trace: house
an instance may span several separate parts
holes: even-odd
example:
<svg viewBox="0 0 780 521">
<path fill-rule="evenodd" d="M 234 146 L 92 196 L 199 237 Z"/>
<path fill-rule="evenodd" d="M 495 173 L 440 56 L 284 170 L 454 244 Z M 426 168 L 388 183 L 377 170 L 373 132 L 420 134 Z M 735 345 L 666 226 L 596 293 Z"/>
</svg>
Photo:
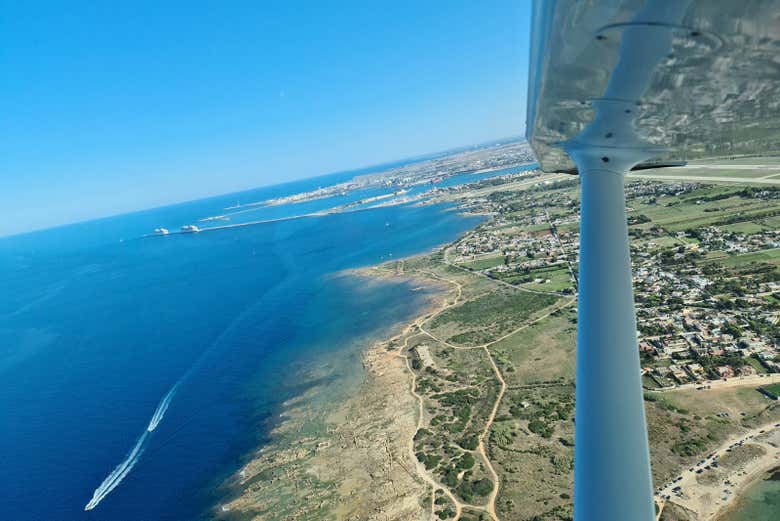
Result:
<svg viewBox="0 0 780 521">
<path fill-rule="evenodd" d="M 698 363 L 686 364 L 685 368 L 694 380 L 698 380 L 697 381 L 705 376 L 705 372 L 703 367 Z"/>
<path fill-rule="evenodd" d="M 689 378 L 685 371 L 680 367 L 676 365 L 669 365 L 669 369 L 673 378 L 680 384 L 688 382 Z"/>
<path fill-rule="evenodd" d="M 715 368 L 715 372 L 722 378 L 729 378 L 735 376 L 734 369 L 729 365 L 723 365 Z"/>
<path fill-rule="evenodd" d="M 739 376 L 751 376 L 756 374 L 757 372 L 753 366 L 749 365 L 745 365 L 738 369 L 738 372 Z"/>
</svg>

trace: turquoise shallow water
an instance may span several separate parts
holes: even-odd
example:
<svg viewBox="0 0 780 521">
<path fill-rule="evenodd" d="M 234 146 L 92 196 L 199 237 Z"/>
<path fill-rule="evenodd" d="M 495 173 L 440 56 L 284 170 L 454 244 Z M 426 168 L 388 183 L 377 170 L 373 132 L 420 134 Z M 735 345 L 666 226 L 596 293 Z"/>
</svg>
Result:
<svg viewBox="0 0 780 521">
<path fill-rule="evenodd" d="M 329 377 L 338 379 L 360 365 L 355 346 L 414 316 L 429 296 L 404 284 L 377 282 L 333 275 L 341 271 L 421 252 L 453 239 L 480 221 L 459 216 L 445 206 L 393 207 L 190 235 L 139 238 L 158 225 L 174 228 L 218 212 L 235 201 L 235 194 L 25 235 L 0 239 L 0 398 L 0 481 L 3 485 L 3 518 L 18 520 L 107 520 L 196 519 L 214 502 L 213 485 L 236 468 L 245 454 L 263 442 L 283 401 L 317 383 L 297 379 L 298 371 L 311 360 L 329 360 L 344 370 Z M 241 194 L 254 201 L 309 189 L 343 179 L 335 176 Z M 83 511 L 90 500 L 95 509 Z"/>
<path fill-rule="evenodd" d="M 780 467 L 770 478 L 756 482 L 747 489 L 735 507 L 721 521 L 777 521 L 780 517 Z"/>
</svg>

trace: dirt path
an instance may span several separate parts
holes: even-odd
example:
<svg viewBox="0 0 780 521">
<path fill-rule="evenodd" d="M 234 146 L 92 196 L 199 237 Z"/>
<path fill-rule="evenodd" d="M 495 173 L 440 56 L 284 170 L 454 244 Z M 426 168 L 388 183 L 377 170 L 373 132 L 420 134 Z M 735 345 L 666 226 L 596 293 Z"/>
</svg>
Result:
<svg viewBox="0 0 780 521">
<path fill-rule="evenodd" d="M 727 440 L 700 462 L 685 470 L 675 479 L 663 485 L 655 496 L 655 500 L 659 507 L 657 519 L 661 516 L 667 503 L 676 503 L 698 514 L 704 519 L 711 519 L 719 512 L 729 507 L 740 495 L 741 490 L 757 476 L 778 463 L 780 453 L 776 446 L 764 441 L 758 441 L 756 437 L 780 428 L 778 422 L 769 422 Z M 722 484 L 702 485 L 697 482 L 697 471 L 704 470 L 719 458 L 727 454 L 727 450 L 739 442 L 752 444 L 763 447 L 766 451 L 765 455 L 741 467 L 738 472 L 732 472 L 730 476 L 729 493 L 723 496 Z M 674 487 L 680 487 L 683 497 L 674 497 Z M 712 497 L 703 500 L 708 495 Z"/>
<path fill-rule="evenodd" d="M 461 346 L 452 344 L 436 336 L 424 328 L 426 324 L 448 309 L 462 303 L 463 285 L 455 280 L 442 277 L 426 270 L 425 274 L 437 280 L 449 283 L 455 287 L 455 298 L 446 299 L 440 309 L 427 317 L 416 321 L 405 329 L 397 338 L 407 334 L 415 327 L 422 333 L 439 343 L 453 349 L 464 350 L 483 349 L 493 370 L 500 387 L 484 429 L 479 438 L 477 451 L 484 461 L 493 481 L 493 488 L 485 505 L 473 505 L 462 503 L 448 487 L 436 481 L 417 459 L 414 453 L 414 437 L 408 441 L 409 450 L 421 478 L 432 486 L 432 500 L 437 489 L 442 491 L 452 502 L 455 508 L 455 514 L 453 521 L 459 521 L 464 506 L 470 509 L 485 511 L 493 521 L 500 521 L 495 507 L 500 487 L 500 479 L 488 456 L 485 446 L 485 442 L 497 414 L 507 386 L 502 374 L 495 361 L 489 348 L 551 315 L 561 309 L 576 303 L 576 297 L 554 307 L 546 313 L 492 341 L 476 346 Z M 412 375 L 411 392 L 418 401 L 418 420 L 416 432 L 423 428 L 424 398 L 416 392 L 417 374 L 412 370 L 408 356 L 401 354 L 408 345 L 410 336 L 406 336 L 403 347 L 398 352 L 405 360 L 407 368 Z M 434 518 L 434 506 L 432 502 L 431 509 L 432 520 Z M 402 273 L 404 269 L 403 264 L 399 268 Z M 489 279 L 498 283 L 502 282 Z"/>
<path fill-rule="evenodd" d="M 424 417 L 424 399 L 417 391 L 417 376 L 411 367 L 409 357 L 403 354 L 404 349 L 408 348 L 409 341 L 415 328 L 420 329 L 423 323 L 437 316 L 447 309 L 459 303 L 462 295 L 462 286 L 454 281 L 449 281 L 456 284 L 457 289 L 455 299 L 446 298 L 439 310 L 428 316 L 419 318 L 409 325 L 400 333 L 391 338 L 388 343 L 405 337 L 403 345 L 395 351 L 395 355 L 403 358 L 407 369 L 412 376 L 410 391 L 418 403 L 418 416 L 416 428 L 414 433 L 407 443 L 409 454 L 415 465 L 415 469 L 419 477 L 425 482 L 431 486 L 431 496 L 430 517 L 431 521 L 435 521 L 435 496 L 436 490 L 440 490 L 449 498 L 455 509 L 455 515 L 452 521 L 457 521 L 461 518 L 463 505 L 448 487 L 440 483 L 427 471 L 422 463 L 418 460 L 414 451 L 414 436 L 423 427 Z M 405 273 L 405 264 L 400 260 L 398 269 L 394 271 L 398 274 Z M 430 273 L 430 275 L 439 280 L 444 280 Z"/>
<path fill-rule="evenodd" d="M 435 514 L 434 510 L 435 490 L 440 489 L 448 497 L 455 507 L 455 513 L 454 520 L 458 520 L 461 515 L 463 505 L 451 491 L 449 488 L 441 484 L 430 475 L 418 459 L 414 452 L 414 436 L 409 441 L 408 446 L 409 452 L 412 459 L 415 463 L 415 467 L 420 477 L 432 487 L 431 498 L 431 520 L 435 520 Z M 405 360 L 407 368 L 413 376 L 411 384 L 411 393 L 418 401 L 418 421 L 415 433 L 423 428 L 424 408 L 424 402 L 422 396 L 416 392 L 417 379 L 415 374 L 412 369 L 407 356 L 400 354 Z M 408 339 L 404 346 L 405 348 L 408 344 Z"/>
<path fill-rule="evenodd" d="M 492 410 L 486 423 L 484 431 L 479 437 L 478 450 L 482 456 L 492 476 L 494 483 L 494 487 L 490 494 L 486 508 L 488 513 L 494 521 L 498 521 L 498 517 L 495 510 L 495 505 L 500 486 L 500 479 L 488 457 L 485 447 L 484 441 L 487 436 L 496 416 L 501 401 L 506 391 L 506 383 L 487 346 L 485 346 L 484 350 L 500 384 L 500 389 Z"/>
</svg>

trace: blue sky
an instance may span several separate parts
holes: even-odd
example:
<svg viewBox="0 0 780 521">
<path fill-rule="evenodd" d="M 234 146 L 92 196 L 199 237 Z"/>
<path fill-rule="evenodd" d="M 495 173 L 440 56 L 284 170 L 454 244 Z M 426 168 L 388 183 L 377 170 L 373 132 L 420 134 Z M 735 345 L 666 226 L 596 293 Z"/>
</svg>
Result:
<svg viewBox="0 0 780 521">
<path fill-rule="evenodd" d="M 524 133 L 530 1 L 447 1 L 273 2 L 4 2 L 0 19 L 0 108 L 3 130 L 0 134 L 0 200 L 7 218 L 0 226 L 3 235 L 364 166 Z"/>
</svg>

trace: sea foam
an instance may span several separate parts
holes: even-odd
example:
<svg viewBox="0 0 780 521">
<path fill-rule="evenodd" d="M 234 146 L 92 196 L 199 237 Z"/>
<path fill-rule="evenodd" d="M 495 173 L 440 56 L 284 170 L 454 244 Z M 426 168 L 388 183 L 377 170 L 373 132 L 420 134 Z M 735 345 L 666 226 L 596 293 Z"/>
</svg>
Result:
<svg viewBox="0 0 780 521">
<path fill-rule="evenodd" d="M 118 464 L 104 480 L 95 490 L 92 497 L 83 510 L 88 511 L 94 509 L 110 492 L 114 490 L 131 471 L 145 450 L 150 434 L 155 430 L 162 420 L 181 382 L 180 381 L 175 384 L 163 398 L 157 407 L 146 429 L 139 438 L 135 445 L 122 462 Z"/>
</svg>

